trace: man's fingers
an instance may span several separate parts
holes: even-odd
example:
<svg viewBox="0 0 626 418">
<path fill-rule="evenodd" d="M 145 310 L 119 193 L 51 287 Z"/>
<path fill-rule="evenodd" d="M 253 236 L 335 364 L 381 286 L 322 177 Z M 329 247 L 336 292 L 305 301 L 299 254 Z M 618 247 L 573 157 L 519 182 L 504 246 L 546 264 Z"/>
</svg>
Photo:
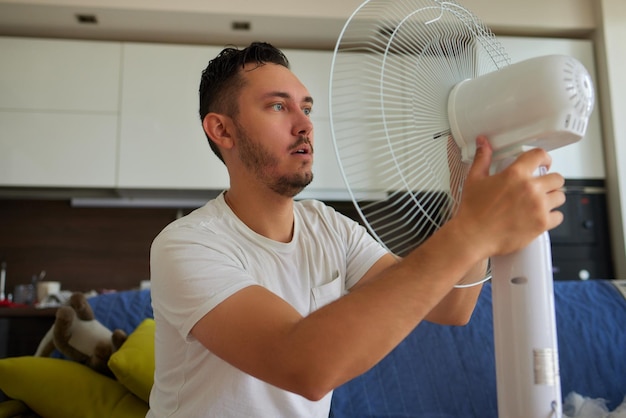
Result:
<svg viewBox="0 0 626 418">
<path fill-rule="evenodd" d="M 544 150 L 540 148 L 535 148 L 521 154 L 517 159 L 517 160 L 522 166 L 526 167 L 530 170 L 529 174 L 535 173 L 539 167 L 545 167 L 547 171 L 552 163 L 552 159 L 550 155 Z"/>
<path fill-rule="evenodd" d="M 473 162 L 468 174 L 468 179 L 479 177 L 484 177 L 489 175 L 489 171 L 491 163 L 492 149 L 486 137 L 480 135 L 476 140 L 476 150 Z"/>
<path fill-rule="evenodd" d="M 561 190 L 564 185 L 565 181 L 562 175 L 558 173 L 549 173 L 541 177 L 541 180 L 545 182 L 545 190 L 552 191 Z"/>
</svg>

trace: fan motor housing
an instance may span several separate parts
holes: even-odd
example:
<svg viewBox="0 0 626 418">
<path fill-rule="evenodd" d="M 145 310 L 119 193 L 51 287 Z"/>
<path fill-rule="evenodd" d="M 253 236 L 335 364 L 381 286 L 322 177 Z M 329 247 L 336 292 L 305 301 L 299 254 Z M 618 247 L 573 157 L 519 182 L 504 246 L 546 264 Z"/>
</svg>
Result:
<svg viewBox="0 0 626 418">
<path fill-rule="evenodd" d="M 452 135 L 460 148 L 463 162 L 471 162 L 475 152 L 475 138 L 485 134 L 493 148 L 495 160 L 512 156 L 529 147 L 540 147 L 548 151 L 576 142 L 584 136 L 594 104 L 594 91 L 590 75 L 584 66 L 573 57 L 558 55 L 548 55 L 519 62 L 473 79 L 460 82 L 451 90 L 448 101 L 448 114 Z"/>
</svg>

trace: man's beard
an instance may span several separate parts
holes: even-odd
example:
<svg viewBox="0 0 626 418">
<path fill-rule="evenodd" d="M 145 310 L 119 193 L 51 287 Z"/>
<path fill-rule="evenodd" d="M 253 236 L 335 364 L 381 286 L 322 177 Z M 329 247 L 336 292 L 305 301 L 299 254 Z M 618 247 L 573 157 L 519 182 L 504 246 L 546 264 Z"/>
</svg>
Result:
<svg viewBox="0 0 626 418">
<path fill-rule="evenodd" d="M 313 181 L 313 174 L 311 171 L 295 173 L 290 175 L 282 175 L 277 177 L 273 175 L 278 164 L 278 159 L 272 155 L 263 145 L 252 141 L 244 128 L 239 123 L 235 122 L 236 127 L 239 140 L 239 155 L 242 162 L 246 167 L 255 173 L 257 177 L 273 191 L 283 196 L 290 197 L 294 197 Z M 304 143 L 309 144 L 313 153 L 313 148 L 308 138 L 302 136 L 290 148 L 294 148 Z"/>
</svg>

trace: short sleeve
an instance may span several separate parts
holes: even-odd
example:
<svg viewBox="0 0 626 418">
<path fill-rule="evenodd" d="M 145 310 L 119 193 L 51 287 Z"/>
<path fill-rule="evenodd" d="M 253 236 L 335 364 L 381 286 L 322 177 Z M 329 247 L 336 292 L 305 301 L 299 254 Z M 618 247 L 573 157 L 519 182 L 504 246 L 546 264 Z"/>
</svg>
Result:
<svg viewBox="0 0 626 418">
<path fill-rule="evenodd" d="M 229 250 L 232 245 L 222 236 L 205 231 L 182 227 L 164 231 L 154 241 L 151 250 L 152 289 L 154 310 L 164 317 L 166 321 L 178 330 L 183 338 L 187 338 L 191 329 L 198 320 L 220 303 L 243 288 L 256 284 L 234 256 L 229 254 Z"/>
</svg>

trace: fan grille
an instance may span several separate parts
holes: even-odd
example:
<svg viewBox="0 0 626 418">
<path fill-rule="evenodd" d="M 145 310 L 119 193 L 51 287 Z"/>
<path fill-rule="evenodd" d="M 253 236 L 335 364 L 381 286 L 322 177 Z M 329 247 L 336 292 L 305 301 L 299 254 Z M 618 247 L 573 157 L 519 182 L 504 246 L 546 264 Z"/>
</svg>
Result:
<svg viewBox="0 0 626 418">
<path fill-rule="evenodd" d="M 372 0 L 362 4 L 348 20 L 336 45 L 332 66 L 330 90 L 330 116 L 334 142 L 343 175 L 356 207 L 371 233 L 394 254 L 403 256 L 420 244 L 439 228 L 454 214 L 468 167 L 461 162 L 460 152 L 451 136 L 447 113 L 447 101 L 450 90 L 460 81 L 490 72 L 509 64 L 509 58 L 491 32 L 472 14 L 456 3 L 431 0 L 412 1 Z"/>
</svg>

